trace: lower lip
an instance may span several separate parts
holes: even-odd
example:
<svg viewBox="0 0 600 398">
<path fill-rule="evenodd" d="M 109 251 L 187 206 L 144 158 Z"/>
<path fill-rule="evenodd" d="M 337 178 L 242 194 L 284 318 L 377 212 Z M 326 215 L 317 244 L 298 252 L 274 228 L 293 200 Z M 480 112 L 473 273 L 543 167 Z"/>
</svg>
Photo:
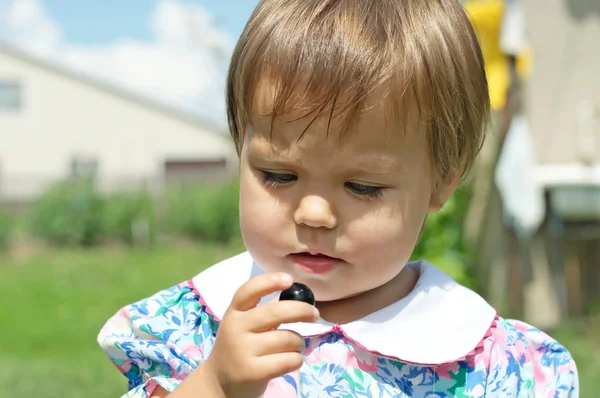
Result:
<svg viewBox="0 0 600 398">
<path fill-rule="evenodd" d="M 323 274 L 329 272 L 341 263 L 341 260 L 336 258 L 318 256 L 314 256 L 306 254 L 293 254 L 289 256 L 293 261 L 296 266 L 305 272 L 316 274 Z"/>
</svg>

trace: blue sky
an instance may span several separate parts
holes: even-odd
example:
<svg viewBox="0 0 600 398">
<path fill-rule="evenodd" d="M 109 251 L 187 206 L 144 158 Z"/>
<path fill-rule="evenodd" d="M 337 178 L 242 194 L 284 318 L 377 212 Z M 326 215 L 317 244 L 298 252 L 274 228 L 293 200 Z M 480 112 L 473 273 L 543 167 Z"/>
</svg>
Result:
<svg viewBox="0 0 600 398">
<path fill-rule="evenodd" d="M 123 89 L 216 122 L 225 125 L 225 103 L 224 94 L 226 73 L 233 47 L 258 0 L 0 0 L 0 40 L 31 54 Z"/>
<path fill-rule="evenodd" d="M 157 0 L 45 0 L 47 13 L 61 25 L 66 39 L 71 42 L 83 45 L 92 45 L 103 44 L 124 37 L 142 40 L 151 40 L 151 34 L 146 23 L 156 6 Z M 203 7 L 214 17 L 216 25 L 224 29 L 234 40 L 238 37 L 257 2 L 253 0 L 186 0 L 182 3 L 197 4 Z"/>
</svg>

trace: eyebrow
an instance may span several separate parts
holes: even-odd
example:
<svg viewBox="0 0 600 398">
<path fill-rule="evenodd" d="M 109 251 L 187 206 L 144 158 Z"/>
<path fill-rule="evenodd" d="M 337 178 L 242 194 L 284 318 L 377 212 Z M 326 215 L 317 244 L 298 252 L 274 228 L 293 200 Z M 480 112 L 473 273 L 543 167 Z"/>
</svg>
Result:
<svg viewBox="0 0 600 398">
<path fill-rule="evenodd" d="M 354 163 L 343 169 L 343 173 L 354 174 L 367 174 L 376 175 L 393 174 L 404 175 L 406 170 L 399 165 L 395 161 L 382 156 L 379 160 L 375 162 L 371 160 L 367 161 L 360 161 L 360 158 Z M 254 153 L 250 152 L 248 155 L 249 159 L 266 163 L 270 163 L 278 166 L 287 167 L 300 167 L 305 168 L 305 161 L 290 159 L 281 155 L 273 153 Z"/>
<path fill-rule="evenodd" d="M 398 165 L 396 161 L 392 160 L 382 156 L 376 163 L 371 160 L 367 161 L 363 161 L 357 160 L 357 162 L 350 167 L 349 170 L 355 173 L 376 174 L 405 174 L 405 169 Z"/>
<path fill-rule="evenodd" d="M 296 165 L 297 162 L 284 156 L 272 153 L 266 153 L 262 151 L 252 151 L 252 150 L 248 152 L 248 158 L 252 160 L 270 163 L 274 163 L 284 165 Z"/>
</svg>

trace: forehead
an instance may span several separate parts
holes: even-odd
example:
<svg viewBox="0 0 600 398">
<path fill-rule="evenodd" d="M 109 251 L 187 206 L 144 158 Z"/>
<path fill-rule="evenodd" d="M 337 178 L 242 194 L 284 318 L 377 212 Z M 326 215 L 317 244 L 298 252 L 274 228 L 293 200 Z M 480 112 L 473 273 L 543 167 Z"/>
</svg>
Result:
<svg viewBox="0 0 600 398">
<path fill-rule="evenodd" d="M 339 151 L 348 151 L 359 148 L 363 150 L 374 149 L 398 148 L 413 141 L 426 139 L 424 125 L 420 120 L 418 110 L 409 95 L 399 99 L 386 94 L 383 89 L 374 91 L 370 94 L 359 99 L 352 93 L 332 96 L 326 93 L 308 93 L 300 89 L 289 93 L 281 101 L 281 92 L 277 90 L 273 84 L 260 84 L 252 102 L 249 121 L 249 136 L 268 140 L 274 148 L 285 148 L 294 145 L 300 148 L 334 148 Z"/>
<path fill-rule="evenodd" d="M 301 117 L 293 113 L 277 118 L 272 125 L 269 116 L 258 116 L 249 131 L 246 142 L 246 151 L 250 156 L 285 163 L 298 163 L 305 167 L 324 172 L 331 172 L 335 170 L 358 169 L 374 173 L 384 173 L 395 172 L 403 175 L 413 167 L 427 167 L 428 157 L 426 137 L 418 123 L 408 123 L 401 128 L 387 118 L 384 111 L 376 107 L 357 116 L 347 130 L 342 130 L 340 119 L 330 120 L 328 116 L 312 117 Z"/>
<path fill-rule="evenodd" d="M 288 146 L 293 143 L 303 146 L 320 145 L 335 145 L 339 148 L 354 145 L 369 146 L 386 146 L 425 134 L 418 109 L 410 95 L 401 95 L 399 99 L 390 94 L 388 89 L 382 88 L 363 96 L 349 90 L 335 94 L 319 92 L 305 88 L 303 84 L 282 94 L 281 89 L 271 82 L 263 80 L 258 86 L 249 110 L 249 126 L 252 134 L 269 134 L 269 139 L 273 144 Z"/>
</svg>

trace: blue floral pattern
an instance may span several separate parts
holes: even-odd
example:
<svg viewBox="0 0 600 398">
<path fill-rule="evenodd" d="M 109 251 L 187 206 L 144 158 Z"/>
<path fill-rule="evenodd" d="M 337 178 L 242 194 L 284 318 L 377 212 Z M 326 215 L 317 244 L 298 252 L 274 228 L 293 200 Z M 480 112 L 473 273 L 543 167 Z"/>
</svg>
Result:
<svg viewBox="0 0 600 398">
<path fill-rule="evenodd" d="M 281 398 L 290 397 L 318 398 L 323 397 L 435 397 L 439 398 L 462 397 L 536 397 L 573 398 L 578 396 L 578 382 L 576 366 L 569 352 L 557 342 L 539 330 L 519 321 L 508 320 L 498 317 L 488 333 L 476 350 L 458 361 L 433 366 L 407 363 L 367 351 L 341 333 L 335 331 L 319 336 L 306 338 L 305 363 L 298 371 L 271 381 L 264 396 Z M 210 355 L 218 331 L 219 323 L 191 282 L 187 281 L 123 308 L 108 321 L 99 334 L 98 341 L 113 362 L 128 380 L 128 390 L 123 397 L 148 397 L 158 384 L 170 392 Z"/>
</svg>

